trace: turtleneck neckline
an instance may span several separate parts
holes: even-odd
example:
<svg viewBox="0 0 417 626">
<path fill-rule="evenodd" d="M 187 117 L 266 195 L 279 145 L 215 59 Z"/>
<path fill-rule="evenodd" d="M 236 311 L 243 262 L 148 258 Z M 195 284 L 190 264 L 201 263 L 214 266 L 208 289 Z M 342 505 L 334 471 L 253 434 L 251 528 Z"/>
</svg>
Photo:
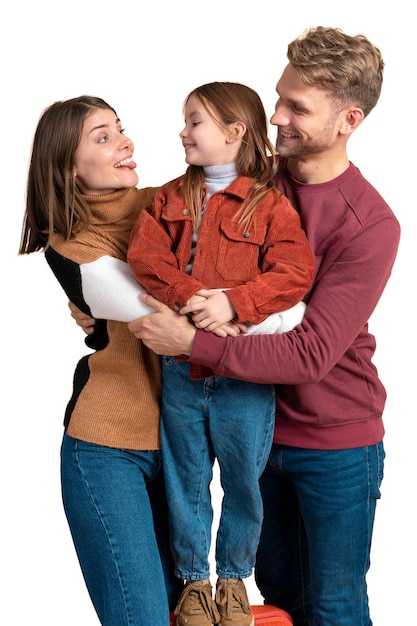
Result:
<svg viewBox="0 0 417 626">
<path fill-rule="evenodd" d="M 218 181 L 222 179 L 231 179 L 230 183 L 237 177 L 236 166 L 235 162 L 230 164 L 211 166 L 207 166 L 203 168 L 204 174 L 206 181 L 209 180 Z"/>
</svg>

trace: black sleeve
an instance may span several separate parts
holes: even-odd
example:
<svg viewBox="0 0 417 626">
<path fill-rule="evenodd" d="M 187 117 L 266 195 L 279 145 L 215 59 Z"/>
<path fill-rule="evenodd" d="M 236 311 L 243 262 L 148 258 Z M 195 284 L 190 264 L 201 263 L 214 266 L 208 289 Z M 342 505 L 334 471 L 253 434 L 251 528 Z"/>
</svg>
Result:
<svg viewBox="0 0 417 626">
<path fill-rule="evenodd" d="M 45 252 L 45 257 L 52 271 L 65 292 L 69 300 L 85 313 L 91 316 L 90 308 L 83 298 L 81 273 L 79 264 L 57 253 L 53 248 L 49 247 Z M 90 348 L 96 350 L 104 349 L 108 343 L 107 324 L 106 320 L 96 320 L 94 332 L 85 338 L 85 344 Z"/>
</svg>

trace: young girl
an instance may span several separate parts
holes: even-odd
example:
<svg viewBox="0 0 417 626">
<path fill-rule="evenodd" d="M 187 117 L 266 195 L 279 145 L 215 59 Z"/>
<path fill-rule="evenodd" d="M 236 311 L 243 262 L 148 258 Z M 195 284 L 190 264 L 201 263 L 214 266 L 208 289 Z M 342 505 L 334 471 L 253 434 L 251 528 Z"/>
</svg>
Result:
<svg viewBox="0 0 417 626">
<path fill-rule="evenodd" d="M 287 200 L 273 185 L 276 163 L 273 148 L 268 139 L 267 120 L 260 98 L 252 89 L 241 84 L 217 82 L 201 86 L 190 93 L 184 104 L 185 127 L 180 134 L 189 166 L 184 176 L 163 186 L 155 197 L 152 212 L 143 211 L 134 226 L 128 252 L 128 261 L 138 282 L 156 298 L 177 311 L 189 303 L 195 326 L 220 335 L 228 335 L 230 321 L 237 324 L 260 323 L 273 313 L 288 309 L 300 301 L 310 288 L 314 270 L 312 255 L 298 216 Z M 210 371 L 170 357 L 163 357 L 163 394 L 161 420 L 161 435 L 176 573 L 186 583 L 176 610 L 178 626 L 251 626 L 254 621 L 242 579 L 251 576 L 260 534 L 263 513 L 258 481 L 271 449 L 275 410 L 274 388 L 212 375 Z M 216 545 L 217 588 L 213 602 L 208 559 L 213 515 L 209 489 L 215 457 L 218 461 L 224 495 Z"/>
</svg>

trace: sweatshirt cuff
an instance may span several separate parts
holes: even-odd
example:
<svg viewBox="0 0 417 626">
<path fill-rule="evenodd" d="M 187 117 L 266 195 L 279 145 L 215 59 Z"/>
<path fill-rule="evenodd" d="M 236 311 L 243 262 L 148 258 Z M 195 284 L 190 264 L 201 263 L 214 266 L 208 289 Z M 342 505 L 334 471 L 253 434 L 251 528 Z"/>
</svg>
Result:
<svg viewBox="0 0 417 626">
<path fill-rule="evenodd" d="M 197 329 L 191 353 L 188 360 L 191 362 L 210 367 L 215 372 L 221 360 L 226 343 L 225 338 L 219 337 L 213 333 L 198 329 Z"/>
</svg>

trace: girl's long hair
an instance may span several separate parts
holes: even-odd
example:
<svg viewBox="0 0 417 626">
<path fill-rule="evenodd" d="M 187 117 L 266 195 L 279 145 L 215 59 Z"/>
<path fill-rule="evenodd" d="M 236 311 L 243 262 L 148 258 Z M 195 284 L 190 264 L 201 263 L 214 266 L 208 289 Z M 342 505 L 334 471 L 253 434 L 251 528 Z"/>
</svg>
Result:
<svg viewBox="0 0 417 626">
<path fill-rule="evenodd" d="M 200 101 L 210 115 L 220 126 L 225 127 L 235 122 L 243 122 L 247 129 L 240 147 L 236 162 L 237 175 L 253 178 L 254 182 L 247 196 L 235 217 L 239 224 L 246 230 L 255 213 L 256 206 L 269 190 L 274 188 L 273 180 L 278 166 L 278 162 L 275 150 L 268 137 L 268 123 L 265 111 L 259 95 L 251 88 L 240 83 L 226 82 L 213 82 L 196 88 L 187 97 L 184 104 L 184 109 L 190 97 L 194 96 Z M 194 230 L 198 229 L 204 195 L 204 174 L 202 166 L 189 165 L 184 176 L 184 194 L 187 207 L 190 211 L 192 217 Z"/>
</svg>

